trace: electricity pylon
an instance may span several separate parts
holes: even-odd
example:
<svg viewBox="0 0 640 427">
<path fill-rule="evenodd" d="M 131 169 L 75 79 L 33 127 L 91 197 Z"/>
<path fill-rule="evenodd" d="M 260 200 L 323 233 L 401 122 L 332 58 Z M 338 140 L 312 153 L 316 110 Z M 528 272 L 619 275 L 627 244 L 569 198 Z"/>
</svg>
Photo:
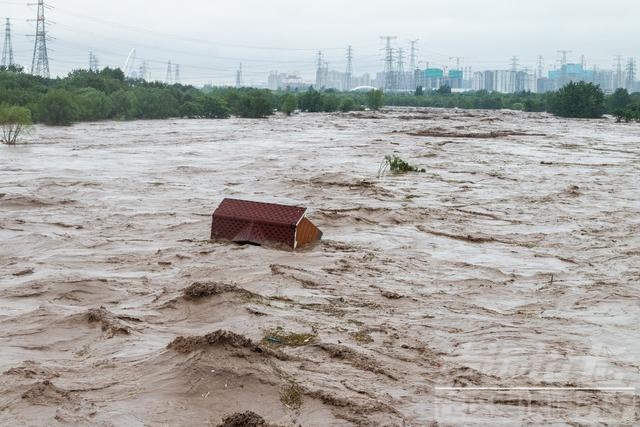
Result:
<svg viewBox="0 0 640 427">
<path fill-rule="evenodd" d="M 398 38 L 394 36 L 382 36 L 381 39 L 385 40 L 386 44 L 384 50 L 385 50 L 384 61 L 385 66 L 384 71 L 385 78 L 384 87 L 385 91 L 390 91 L 394 89 L 394 84 L 395 82 L 393 68 L 394 62 L 394 58 L 393 49 L 391 44 L 392 40 Z"/>
<path fill-rule="evenodd" d="M 168 84 L 172 84 L 173 72 L 172 64 L 170 60 L 169 60 L 167 64 L 167 68 L 165 82 Z"/>
<path fill-rule="evenodd" d="M 45 8 L 44 0 L 38 0 L 37 7 L 37 20 L 35 40 L 31 70 L 31 74 L 34 75 L 49 78 L 50 75 L 47 46 L 46 21 L 44 12 Z"/>
<path fill-rule="evenodd" d="M 14 65 L 14 60 L 12 44 L 11 36 L 10 19 L 8 18 L 6 19 L 5 34 L 4 45 L 2 55 L 2 59 L 0 65 L 4 67 L 9 67 Z"/>
<path fill-rule="evenodd" d="M 94 72 L 98 72 L 99 70 L 99 61 L 97 56 L 91 51 L 89 53 L 89 70 Z"/>
<path fill-rule="evenodd" d="M 399 47 L 397 57 L 397 82 L 396 87 L 399 91 L 403 91 L 407 89 L 406 81 L 406 77 L 404 69 L 404 50 Z"/>
<path fill-rule="evenodd" d="M 352 46 L 348 46 L 347 53 L 347 64 L 345 76 L 345 86 L 344 90 L 348 91 L 351 90 L 352 86 L 353 60 L 353 50 Z"/>
</svg>

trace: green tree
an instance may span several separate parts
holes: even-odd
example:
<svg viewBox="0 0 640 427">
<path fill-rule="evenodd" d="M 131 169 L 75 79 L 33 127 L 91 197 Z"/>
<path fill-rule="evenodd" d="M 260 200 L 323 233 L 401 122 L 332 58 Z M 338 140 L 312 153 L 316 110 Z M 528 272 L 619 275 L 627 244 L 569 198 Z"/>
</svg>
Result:
<svg viewBox="0 0 640 427">
<path fill-rule="evenodd" d="M 24 107 L 14 106 L 0 106 L 0 127 L 2 130 L 2 142 L 9 145 L 15 145 L 19 137 L 30 128 L 32 122 L 30 110 Z"/>
<path fill-rule="evenodd" d="M 640 122 L 640 103 L 638 104 L 629 105 L 625 108 L 622 108 L 617 110 L 613 113 L 616 119 L 616 123 L 621 123 L 623 120 L 626 124 L 632 121 Z"/>
<path fill-rule="evenodd" d="M 340 100 L 334 93 L 325 94 L 322 98 L 322 112 L 334 112 L 338 110 L 340 105 Z"/>
<path fill-rule="evenodd" d="M 414 95 L 417 96 L 422 96 L 424 95 L 424 91 L 423 86 L 419 85 L 418 87 L 417 85 Z"/>
<path fill-rule="evenodd" d="M 448 85 L 442 85 L 437 89 L 437 93 L 442 95 L 451 94 L 452 92 L 451 87 Z"/>
<path fill-rule="evenodd" d="M 202 112 L 203 117 L 210 118 L 223 119 L 229 117 L 229 109 L 227 105 L 224 100 L 214 96 L 208 95 L 203 103 Z"/>
<path fill-rule="evenodd" d="M 44 95 L 39 104 L 39 117 L 42 122 L 49 125 L 59 125 L 68 126 L 78 119 L 79 115 L 78 106 L 71 93 L 63 89 L 52 89 Z"/>
<path fill-rule="evenodd" d="M 248 89 L 250 90 L 243 90 L 239 95 L 232 106 L 231 111 L 234 115 L 244 118 L 263 118 L 273 114 L 273 96 L 270 91 L 266 90 Z"/>
<path fill-rule="evenodd" d="M 203 116 L 203 105 L 194 101 L 187 101 L 180 106 L 180 116 L 184 118 L 185 117 L 191 119 L 201 117 Z"/>
<path fill-rule="evenodd" d="M 311 112 L 318 112 L 322 111 L 323 105 L 323 97 L 321 93 L 311 87 L 299 98 L 299 108 L 304 111 Z"/>
<path fill-rule="evenodd" d="M 627 89 L 622 88 L 618 88 L 607 100 L 608 111 L 613 112 L 619 110 L 623 110 L 630 105 L 632 101 Z"/>
<path fill-rule="evenodd" d="M 601 118 L 605 111 L 604 94 L 600 87 L 591 83 L 579 82 L 577 83 L 571 82 L 565 86 L 551 96 L 549 106 L 549 111 L 556 116 L 575 118 Z"/>
<path fill-rule="evenodd" d="M 288 94 L 284 99 L 281 106 L 281 111 L 288 116 L 289 116 L 296 110 L 297 106 L 297 98 L 292 94 Z"/>
<path fill-rule="evenodd" d="M 179 114 L 179 103 L 171 91 L 163 87 L 138 87 L 134 92 L 136 96 L 140 111 L 139 118 L 150 119 L 160 119 L 172 117 L 177 117 Z"/>
<path fill-rule="evenodd" d="M 79 90 L 75 95 L 75 100 L 78 106 L 78 119 L 81 121 L 90 121 L 103 120 L 109 118 L 112 111 L 112 102 L 110 98 L 102 92 L 91 87 L 87 87 Z"/>
<path fill-rule="evenodd" d="M 110 118 L 114 118 L 120 120 L 130 120 L 136 118 L 138 118 L 140 113 L 137 99 L 134 93 L 127 90 L 121 89 L 111 94 L 110 98 L 111 100 L 111 109 Z"/>
<path fill-rule="evenodd" d="M 373 110 L 377 110 L 381 108 L 384 104 L 384 96 L 382 90 L 375 89 L 371 91 L 367 94 L 367 106 Z"/>
<path fill-rule="evenodd" d="M 343 99 L 339 107 L 340 111 L 345 112 L 353 111 L 356 107 L 355 102 L 352 97 L 348 97 Z"/>
</svg>

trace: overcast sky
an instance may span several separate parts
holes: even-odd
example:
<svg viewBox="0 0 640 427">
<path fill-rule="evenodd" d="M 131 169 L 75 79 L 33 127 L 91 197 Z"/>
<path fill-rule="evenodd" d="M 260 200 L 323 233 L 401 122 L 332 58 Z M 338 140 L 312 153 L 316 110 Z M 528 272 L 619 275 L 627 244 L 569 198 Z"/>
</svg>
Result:
<svg viewBox="0 0 640 427">
<path fill-rule="evenodd" d="M 354 72 L 358 74 L 382 69 L 382 35 L 397 36 L 393 46 L 409 49 L 409 39 L 420 39 L 418 59 L 422 66 L 453 66 L 456 62 L 449 57 L 461 57 L 462 66 L 471 66 L 474 70 L 510 68 L 511 56 L 518 56 L 520 66 L 535 69 L 538 55 L 544 56 L 546 68 L 555 66 L 559 57 L 557 50 L 571 50 L 568 60 L 578 62 L 584 53 L 588 65 L 597 64 L 603 68 L 612 68 L 616 54 L 626 58 L 640 56 L 640 0 L 595 1 L 591 0 L 467 0 L 449 1 L 409 0 L 371 1 L 211 0 L 156 1 L 144 0 L 112 0 L 106 1 L 52 0 L 45 16 L 52 22 L 48 29 L 54 39 L 49 42 L 51 74 L 64 75 L 73 68 L 88 68 L 88 53 L 91 49 L 99 58 L 101 66 L 123 66 L 130 49 L 137 49 L 138 67 L 142 58 L 148 62 L 152 79 L 164 79 L 167 61 L 180 64 L 182 81 L 195 84 L 233 84 L 238 63 L 243 62 L 244 82 L 258 84 L 266 81 L 269 71 L 297 72 L 311 81 L 314 77 L 317 51 L 322 49 L 331 69 L 345 71 L 346 46 L 352 45 L 354 50 Z M 36 17 L 36 7 L 26 5 L 27 1 L 0 1 L 0 18 L 12 18 L 14 51 L 17 63 L 30 67 L 34 40 L 25 35 L 35 33 L 35 23 L 26 21 Z"/>
</svg>

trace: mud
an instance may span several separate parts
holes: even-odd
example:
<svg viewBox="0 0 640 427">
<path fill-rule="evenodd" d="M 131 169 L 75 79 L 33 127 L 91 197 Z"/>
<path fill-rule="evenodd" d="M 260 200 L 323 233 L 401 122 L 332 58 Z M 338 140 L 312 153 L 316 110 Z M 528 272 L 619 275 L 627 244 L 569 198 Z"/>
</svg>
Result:
<svg viewBox="0 0 640 427">
<path fill-rule="evenodd" d="M 100 322 L 102 331 L 105 332 L 107 337 L 111 338 L 116 335 L 120 334 L 129 335 L 131 332 L 131 328 L 125 324 L 112 313 L 107 310 L 103 307 L 96 309 L 90 309 L 87 314 L 88 323 Z"/>
<path fill-rule="evenodd" d="M 547 136 L 543 133 L 531 133 L 522 131 L 506 130 L 501 130 L 485 132 L 464 132 L 459 130 L 466 129 L 466 126 L 460 126 L 457 131 L 451 131 L 443 128 L 437 127 L 429 129 L 413 131 L 408 131 L 407 134 L 411 136 L 430 137 L 450 138 L 491 139 L 508 137 L 513 136 Z M 399 117 L 402 119 L 410 120 L 413 118 Z"/>
<path fill-rule="evenodd" d="M 276 427 L 272 425 L 267 423 L 262 417 L 251 411 L 246 412 L 233 414 L 223 419 L 222 423 L 217 426 L 219 427 Z"/>
<path fill-rule="evenodd" d="M 37 127 L 28 144 L 0 149 L 0 425 L 135 426 L 235 425 L 326 426 L 524 425 L 637 424 L 630 392 L 594 389 L 637 387 L 639 382 L 640 264 L 640 128 L 608 120 L 562 120 L 539 113 L 401 109 L 349 114 L 304 114 L 260 120 L 184 120 L 88 123 L 66 128 Z M 295 252 L 209 241 L 211 214 L 224 196 L 308 206 L 310 217 L 324 233 L 324 240 Z M 427 172 L 377 176 L 384 156 L 394 154 Z"/>
<path fill-rule="evenodd" d="M 33 405 L 57 405 L 69 401 L 72 397 L 70 393 L 55 386 L 48 380 L 44 380 L 46 381 L 38 382 L 22 394 L 21 398 Z"/>
<path fill-rule="evenodd" d="M 195 282 L 183 290 L 183 295 L 185 299 L 192 300 L 223 294 L 223 293 L 236 292 L 242 293 L 246 291 L 237 288 L 236 286 L 229 284 L 213 282 Z"/>
<path fill-rule="evenodd" d="M 242 348 L 246 348 L 254 352 L 262 353 L 263 349 L 244 336 L 227 331 L 218 330 L 218 331 L 202 336 L 178 337 L 166 347 L 180 353 L 189 353 L 206 346 L 223 345 L 228 345 L 232 347 Z"/>
</svg>

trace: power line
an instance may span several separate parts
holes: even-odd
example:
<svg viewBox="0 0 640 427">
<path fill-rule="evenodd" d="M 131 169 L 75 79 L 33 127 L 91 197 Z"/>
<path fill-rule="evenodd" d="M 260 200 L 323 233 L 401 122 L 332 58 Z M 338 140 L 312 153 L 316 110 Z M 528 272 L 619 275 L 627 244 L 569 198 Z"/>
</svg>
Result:
<svg viewBox="0 0 640 427">
<path fill-rule="evenodd" d="M 161 31 L 157 31 L 138 26 L 132 26 L 126 25 L 121 22 L 107 20 L 84 14 L 77 13 L 72 10 L 68 10 L 63 8 L 57 7 L 56 9 L 85 20 L 91 20 L 102 24 L 111 28 L 116 27 L 138 33 L 142 32 L 152 34 L 183 41 L 200 43 L 210 46 L 260 50 L 287 51 L 295 51 L 306 52 L 318 50 L 316 48 L 277 47 L 274 46 L 256 45 L 229 44 L 221 43 L 214 43 L 209 39 L 203 39 L 183 36 L 176 34 L 166 33 Z M 323 47 L 322 50 L 339 50 L 344 49 L 341 47 Z"/>
</svg>

